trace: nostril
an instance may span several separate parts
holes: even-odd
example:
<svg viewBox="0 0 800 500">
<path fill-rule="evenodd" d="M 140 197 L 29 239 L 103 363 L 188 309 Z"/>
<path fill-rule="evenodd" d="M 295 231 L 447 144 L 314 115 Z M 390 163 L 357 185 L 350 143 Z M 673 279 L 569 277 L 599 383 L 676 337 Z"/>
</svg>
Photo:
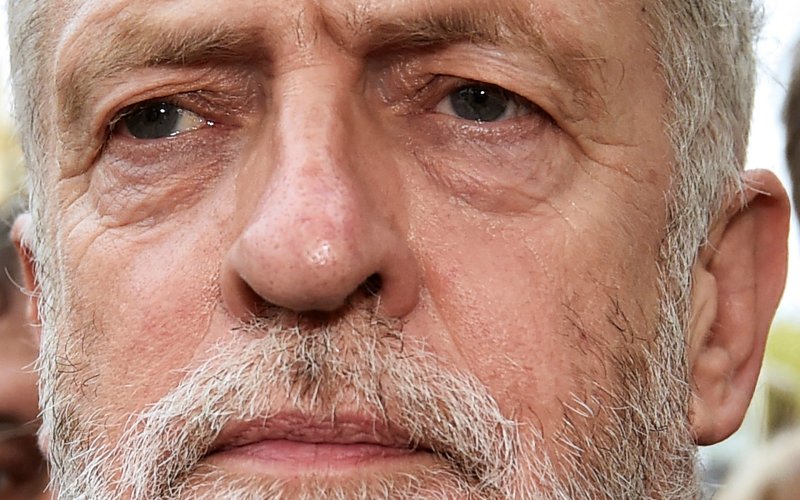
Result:
<svg viewBox="0 0 800 500">
<path fill-rule="evenodd" d="M 381 290 L 382 286 L 382 278 L 379 273 L 375 273 L 371 275 L 363 282 L 362 287 L 366 294 L 373 297 L 378 296 Z"/>
<path fill-rule="evenodd" d="M 231 313 L 236 317 L 242 319 L 248 319 L 253 316 L 261 316 L 265 311 L 275 306 L 267 301 L 243 279 L 238 279 L 239 275 L 231 275 L 222 281 L 222 294 L 229 299 L 227 305 Z"/>
</svg>

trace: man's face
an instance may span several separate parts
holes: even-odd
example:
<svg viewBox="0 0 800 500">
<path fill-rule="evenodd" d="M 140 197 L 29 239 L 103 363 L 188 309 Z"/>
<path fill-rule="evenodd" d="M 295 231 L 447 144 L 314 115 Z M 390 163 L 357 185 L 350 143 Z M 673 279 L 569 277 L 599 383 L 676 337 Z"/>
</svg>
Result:
<svg viewBox="0 0 800 500">
<path fill-rule="evenodd" d="M 289 495 L 399 496 L 621 496 L 668 486 L 661 479 L 691 474 L 686 434 L 685 394 L 676 396 L 677 413 L 671 415 L 648 387 L 682 377 L 680 350 L 663 359 L 655 332 L 662 323 L 657 271 L 672 157 L 662 123 L 666 97 L 639 2 L 454 1 L 110 1 L 82 2 L 59 27 L 53 59 L 56 161 L 45 175 L 55 222 L 49 231 L 64 302 L 44 327 L 53 405 L 48 411 L 50 446 L 63 455 L 62 492 L 120 490 L 141 498 L 205 492 L 214 497 Z"/>
</svg>

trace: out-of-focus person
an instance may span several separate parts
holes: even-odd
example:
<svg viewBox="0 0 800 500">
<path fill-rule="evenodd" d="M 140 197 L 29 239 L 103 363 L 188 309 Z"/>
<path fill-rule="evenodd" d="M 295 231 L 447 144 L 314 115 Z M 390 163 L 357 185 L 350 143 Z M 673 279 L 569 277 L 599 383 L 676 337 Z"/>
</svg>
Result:
<svg viewBox="0 0 800 500">
<path fill-rule="evenodd" d="M 0 242 L 0 500 L 28 500 L 49 497 L 43 492 L 47 483 L 47 473 L 45 463 L 37 445 L 36 432 L 38 425 L 38 402 L 36 390 L 36 377 L 33 366 L 37 351 L 36 341 L 26 319 L 26 308 L 29 300 L 19 289 L 19 268 L 14 248 L 8 236 L 9 222 L 16 215 L 18 202 L 10 202 L 3 206 Z"/>
<path fill-rule="evenodd" d="M 800 428 L 777 436 L 767 445 L 746 459 L 731 476 L 729 482 L 714 499 L 717 500 L 796 500 L 800 495 Z"/>
<path fill-rule="evenodd" d="M 793 197 L 795 208 L 800 214 L 800 45 L 795 54 L 795 61 L 785 109 L 785 119 L 787 130 L 786 154 L 788 167 L 791 175 Z"/>
</svg>

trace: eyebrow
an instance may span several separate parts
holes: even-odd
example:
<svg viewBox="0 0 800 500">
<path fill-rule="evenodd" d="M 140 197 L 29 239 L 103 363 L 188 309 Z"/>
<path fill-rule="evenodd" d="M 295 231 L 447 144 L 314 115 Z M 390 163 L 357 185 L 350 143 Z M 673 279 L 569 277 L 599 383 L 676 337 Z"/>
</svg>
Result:
<svg viewBox="0 0 800 500">
<path fill-rule="evenodd" d="M 60 95 L 60 108 L 67 123 L 72 123 L 82 116 L 94 84 L 130 69 L 163 66 L 188 66 L 213 63 L 235 63 L 254 62 L 263 52 L 264 37 L 263 31 L 254 28 L 243 30 L 223 25 L 217 25 L 177 30 L 169 30 L 160 25 L 127 18 L 108 25 L 107 34 L 96 43 L 92 44 L 75 64 L 57 74 L 56 82 Z"/>
<path fill-rule="evenodd" d="M 131 69 L 164 66 L 186 67 L 219 63 L 256 63 L 265 58 L 271 44 L 276 42 L 262 24 L 246 27 L 219 24 L 182 26 L 178 29 L 144 17 L 127 16 L 109 20 L 99 31 L 104 34 L 90 44 L 75 63 L 58 71 L 56 77 L 62 121 L 73 123 L 83 116 L 94 84 Z M 436 10 L 427 9 L 407 16 L 389 16 L 366 10 L 348 13 L 338 22 L 331 16 L 324 17 L 327 30 L 341 46 L 367 47 L 369 53 L 421 49 L 463 42 L 513 48 L 544 56 L 559 74 L 588 96 L 596 95 L 596 91 L 586 70 L 575 69 L 575 62 L 592 62 L 602 58 L 590 57 L 578 43 L 552 43 L 545 37 L 541 20 L 510 5 L 501 5 L 489 10 L 477 3 Z M 305 43 L 301 38 L 309 34 L 302 33 L 299 18 L 295 30 L 298 45 Z"/>
</svg>

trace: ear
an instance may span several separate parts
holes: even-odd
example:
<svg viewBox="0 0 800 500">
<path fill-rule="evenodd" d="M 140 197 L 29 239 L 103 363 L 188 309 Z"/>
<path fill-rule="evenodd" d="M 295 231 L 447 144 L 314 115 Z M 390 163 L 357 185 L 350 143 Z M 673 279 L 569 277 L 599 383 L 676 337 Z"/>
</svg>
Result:
<svg viewBox="0 0 800 500">
<path fill-rule="evenodd" d="M 786 193 L 772 172 L 751 170 L 743 174 L 747 188 L 745 197 L 731 200 L 723 216 L 713 226 L 707 243 L 701 250 L 693 269 L 692 314 L 689 331 L 688 357 L 693 390 L 690 412 L 690 420 L 696 443 L 703 445 L 716 443 L 726 438 L 740 426 L 752 396 L 761 366 L 768 332 L 785 284 L 787 261 L 787 245 L 790 207 Z"/>
<path fill-rule="evenodd" d="M 37 331 L 37 340 L 39 337 L 40 324 L 38 311 L 39 299 L 39 292 L 35 261 L 30 242 L 30 233 L 32 230 L 32 220 L 29 213 L 24 213 L 17 217 L 12 227 L 11 234 L 11 238 L 17 252 L 25 288 L 30 299 L 27 312 L 26 314 L 30 322 Z"/>
</svg>

